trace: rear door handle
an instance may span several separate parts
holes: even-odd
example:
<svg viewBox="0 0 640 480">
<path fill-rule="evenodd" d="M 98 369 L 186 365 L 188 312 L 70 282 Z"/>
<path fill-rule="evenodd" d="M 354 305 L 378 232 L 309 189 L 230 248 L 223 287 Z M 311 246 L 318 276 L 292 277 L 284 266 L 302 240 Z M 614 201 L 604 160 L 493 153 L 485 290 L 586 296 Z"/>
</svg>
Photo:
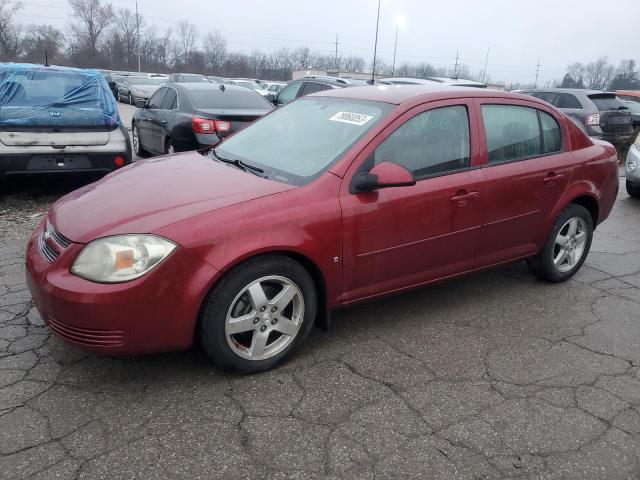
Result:
<svg viewBox="0 0 640 480">
<path fill-rule="evenodd" d="M 474 192 L 461 191 L 454 196 L 450 198 L 450 201 L 462 205 L 466 204 L 468 201 L 479 197 L 479 192 L 472 191 Z"/>
<path fill-rule="evenodd" d="M 554 184 L 557 181 L 563 178 L 565 174 L 556 174 L 552 172 L 551 171 L 543 180 L 544 182 L 550 185 Z"/>
<path fill-rule="evenodd" d="M 165 125 L 169 122 L 168 121 L 167 119 L 163 119 L 162 122 L 163 125 Z"/>
</svg>

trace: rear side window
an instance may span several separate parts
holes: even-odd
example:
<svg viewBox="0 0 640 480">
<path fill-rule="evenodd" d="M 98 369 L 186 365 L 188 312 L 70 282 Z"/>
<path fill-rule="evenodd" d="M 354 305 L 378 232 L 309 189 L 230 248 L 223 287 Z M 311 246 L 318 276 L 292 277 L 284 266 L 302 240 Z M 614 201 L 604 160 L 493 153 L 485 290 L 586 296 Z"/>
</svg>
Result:
<svg viewBox="0 0 640 480">
<path fill-rule="evenodd" d="M 190 95 L 195 109 L 225 109 L 270 110 L 274 107 L 259 94 L 250 89 L 245 88 L 239 89 L 229 88 L 223 91 L 216 89 L 212 89 L 191 91 Z"/>
<path fill-rule="evenodd" d="M 559 93 L 556 102 L 556 106 L 560 108 L 577 109 L 582 109 L 583 107 L 579 101 L 574 95 L 565 93 Z"/>
<path fill-rule="evenodd" d="M 552 116 L 539 110 L 540 120 L 540 124 L 542 128 L 543 140 L 543 153 L 547 154 L 561 151 L 561 133 L 559 124 Z"/>
<path fill-rule="evenodd" d="M 383 142 L 375 151 L 375 164 L 388 161 L 402 165 L 414 173 L 417 178 L 425 177 L 455 171 L 469 167 L 470 161 L 470 142 L 468 113 L 465 106 L 453 106 L 433 109 L 419 114 L 412 118 L 402 125 Z"/>
<path fill-rule="evenodd" d="M 557 95 L 555 93 L 549 92 L 535 92 L 531 94 L 533 97 L 541 99 L 549 103 L 558 106 L 554 103 Z"/>
<path fill-rule="evenodd" d="M 588 96 L 592 102 L 596 105 L 596 108 L 600 111 L 618 110 L 621 107 L 626 108 L 622 101 L 614 95 L 610 94 L 595 94 Z"/>
<path fill-rule="evenodd" d="M 488 150 L 489 162 L 496 163 L 516 160 L 542 154 L 542 145 L 537 110 L 533 108 L 511 105 L 482 105 L 482 114 L 485 127 Z"/>
</svg>

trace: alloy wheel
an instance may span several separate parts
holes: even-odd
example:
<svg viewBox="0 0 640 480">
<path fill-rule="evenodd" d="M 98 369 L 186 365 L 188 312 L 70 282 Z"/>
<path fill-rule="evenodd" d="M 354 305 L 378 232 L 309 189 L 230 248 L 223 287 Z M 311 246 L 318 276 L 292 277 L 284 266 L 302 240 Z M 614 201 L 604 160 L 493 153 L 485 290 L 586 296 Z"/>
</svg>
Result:
<svg viewBox="0 0 640 480">
<path fill-rule="evenodd" d="M 254 281 L 242 289 L 234 299 L 227 313 L 225 323 L 225 333 L 228 345 L 235 354 L 245 359 L 252 360 L 264 360 L 275 356 L 287 348 L 295 339 L 300 329 L 303 319 L 305 308 L 302 291 L 295 283 L 286 277 L 278 276 L 266 276 Z"/>
<path fill-rule="evenodd" d="M 134 151 L 137 155 L 140 151 L 139 136 L 138 127 L 134 126 L 132 130 L 132 140 Z"/>
<path fill-rule="evenodd" d="M 568 220 L 559 231 L 556 237 L 553 252 L 553 263 L 555 267 L 559 272 L 564 273 L 573 269 L 580 261 L 584 253 L 587 239 L 587 226 L 585 220 L 579 217 L 575 217 Z"/>
</svg>

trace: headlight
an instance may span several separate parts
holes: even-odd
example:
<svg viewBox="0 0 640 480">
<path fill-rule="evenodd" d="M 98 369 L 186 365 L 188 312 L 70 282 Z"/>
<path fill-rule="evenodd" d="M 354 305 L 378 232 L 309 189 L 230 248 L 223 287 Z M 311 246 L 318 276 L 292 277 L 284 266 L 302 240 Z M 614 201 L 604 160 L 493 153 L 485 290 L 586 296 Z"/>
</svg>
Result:
<svg viewBox="0 0 640 480">
<path fill-rule="evenodd" d="M 152 269 L 170 254 L 176 248 L 175 244 L 163 238 L 152 235 L 119 235 L 99 239 L 90 243 L 84 248 L 71 267 L 71 273 L 91 281 L 103 283 L 116 283 L 130 281 L 143 275 Z"/>
<path fill-rule="evenodd" d="M 630 160 L 627 162 L 626 168 L 629 173 L 631 173 L 635 171 L 637 167 L 636 161 Z"/>
</svg>

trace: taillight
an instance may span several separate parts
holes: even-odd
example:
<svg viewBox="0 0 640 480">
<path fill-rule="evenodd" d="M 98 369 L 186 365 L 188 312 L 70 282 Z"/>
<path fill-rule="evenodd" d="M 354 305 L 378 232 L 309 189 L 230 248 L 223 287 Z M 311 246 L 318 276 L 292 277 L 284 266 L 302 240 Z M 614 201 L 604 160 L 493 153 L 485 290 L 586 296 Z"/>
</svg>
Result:
<svg viewBox="0 0 640 480">
<path fill-rule="evenodd" d="M 600 115 L 599 113 L 595 113 L 593 114 L 587 115 L 585 118 L 585 125 L 588 126 L 598 126 L 600 123 Z"/>
<path fill-rule="evenodd" d="M 192 117 L 192 127 L 194 132 L 197 133 L 207 134 L 216 133 L 224 134 L 229 133 L 231 127 L 231 123 L 226 121 L 218 120 L 205 119 L 198 117 Z"/>
<path fill-rule="evenodd" d="M 125 163 L 125 158 L 122 156 L 119 155 L 114 158 L 114 165 L 117 167 L 122 167 Z"/>
</svg>

